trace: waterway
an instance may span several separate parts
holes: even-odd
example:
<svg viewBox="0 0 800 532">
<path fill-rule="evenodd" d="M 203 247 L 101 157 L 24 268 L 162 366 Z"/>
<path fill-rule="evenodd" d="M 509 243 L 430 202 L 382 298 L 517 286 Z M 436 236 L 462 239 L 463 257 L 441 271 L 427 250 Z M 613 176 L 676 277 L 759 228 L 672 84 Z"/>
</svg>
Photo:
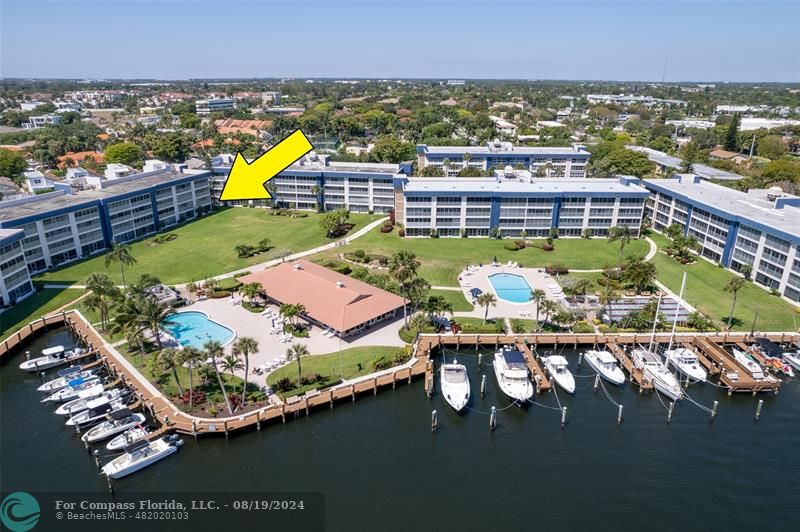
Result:
<svg viewBox="0 0 800 532">
<path fill-rule="evenodd" d="M 800 379 L 785 382 L 778 396 L 728 395 L 708 385 L 693 385 L 688 391 L 699 404 L 720 403 L 716 420 L 712 424 L 707 413 L 685 401 L 677 406 L 669 426 L 665 408 L 655 395 L 638 396 L 635 386 L 608 390 L 613 400 L 624 404 L 624 422 L 616 426 L 617 409 L 601 391 L 593 394 L 591 378 L 579 378 L 574 398 L 559 392 L 560 402 L 568 408 L 567 427 L 560 428 L 560 413 L 542 406 L 510 407 L 497 388 L 486 356 L 483 368 L 487 375 L 487 395 L 480 398 L 476 351 L 461 351 L 460 360 L 469 366 L 473 393 L 470 413 L 455 415 L 437 393 L 429 401 L 420 381 L 313 412 L 310 417 L 303 416 L 229 438 L 201 438 L 197 443 L 189 436 L 179 453 L 114 484 L 116 493 L 157 491 L 268 491 L 324 492 L 327 530 L 626 530 L 795 530 L 800 516 Z M 24 356 L 20 354 L 0 366 L 0 483 L 3 491 L 108 493 L 106 484 L 76 435 L 47 405 L 39 404 L 38 377 L 16 369 Z M 49 345 L 70 342 L 63 328 L 35 341 L 28 348 L 34 353 Z M 493 405 L 498 408 L 498 427 L 490 433 L 486 414 Z M 553 392 L 536 398 L 543 406 L 557 406 Z M 431 409 L 438 409 L 440 430 L 431 433 Z M 760 421 L 753 421 L 758 398 L 765 401 Z M 82 530 L 114 530 L 89 523 Z M 574 369 L 576 353 L 564 351 Z M 578 374 L 591 374 L 585 363 Z"/>
</svg>

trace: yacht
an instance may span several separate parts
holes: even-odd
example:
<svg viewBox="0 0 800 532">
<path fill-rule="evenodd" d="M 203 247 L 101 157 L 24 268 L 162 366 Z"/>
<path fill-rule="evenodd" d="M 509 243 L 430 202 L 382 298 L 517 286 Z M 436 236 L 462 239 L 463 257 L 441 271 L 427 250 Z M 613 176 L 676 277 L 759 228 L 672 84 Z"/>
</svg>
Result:
<svg viewBox="0 0 800 532">
<path fill-rule="evenodd" d="M 104 440 L 128 430 L 139 425 L 145 421 L 144 415 L 140 413 L 132 413 L 128 408 L 122 408 L 117 410 L 112 411 L 109 415 L 111 419 L 93 427 L 82 436 L 83 441 L 89 443 L 93 443 Z"/>
<path fill-rule="evenodd" d="M 113 479 L 121 478 L 146 467 L 176 452 L 183 440 L 174 435 L 151 441 L 141 440 L 125 448 L 125 453 L 103 466 L 102 473 Z"/>
<path fill-rule="evenodd" d="M 87 378 L 79 378 L 69 381 L 66 386 L 44 397 L 41 402 L 62 402 L 71 400 L 78 397 L 81 392 L 96 386 L 102 387 L 99 377 L 91 376 Z"/>
<path fill-rule="evenodd" d="M 668 364 L 672 365 L 682 374 L 688 378 L 691 382 L 706 382 L 707 377 L 707 373 L 705 369 L 701 364 L 697 356 L 692 350 L 685 348 L 677 348 L 673 349 L 669 349 L 665 352 Z"/>
<path fill-rule="evenodd" d="M 60 345 L 42 350 L 42 356 L 27 360 L 20 364 L 19 368 L 25 371 L 33 372 L 40 371 L 68 363 L 77 356 L 83 354 L 85 350 L 79 349 L 72 351 L 65 351 L 64 347 Z"/>
<path fill-rule="evenodd" d="M 574 393 L 575 389 L 575 380 L 568 368 L 568 362 L 563 356 L 557 355 L 552 355 L 542 359 L 547 370 L 559 386 L 570 394 Z"/>
<path fill-rule="evenodd" d="M 77 379 L 85 379 L 94 375 L 94 370 L 81 370 L 80 366 L 71 366 L 71 367 L 58 371 L 58 377 L 44 383 L 37 388 L 37 391 L 51 393 L 59 390 L 69 385 L 69 381 Z"/>
<path fill-rule="evenodd" d="M 677 401 L 682 397 L 682 391 L 679 383 L 675 377 L 665 366 L 657 355 L 648 349 L 642 348 L 632 350 L 632 358 L 634 366 L 642 370 L 645 379 L 651 381 L 656 389 L 671 399 Z"/>
<path fill-rule="evenodd" d="M 623 385 L 625 381 L 625 376 L 622 370 L 617 364 L 616 358 L 609 352 L 605 350 L 589 350 L 584 353 L 584 358 L 587 362 L 602 378 L 615 385 Z"/>
<path fill-rule="evenodd" d="M 493 364 L 496 378 L 501 391 L 511 400 L 523 404 L 533 396 L 534 389 L 531 381 L 529 377 L 527 363 L 522 352 L 514 349 L 506 348 L 495 353 Z"/>
<path fill-rule="evenodd" d="M 72 414 L 65 424 L 68 426 L 76 426 L 74 425 L 84 426 L 91 425 L 104 420 L 108 414 L 113 414 L 115 411 L 124 409 L 127 402 L 127 397 L 121 397 L 111 400 L 109 400 L 102 396 L 90 401 L 86 410 Z"/>
<path fill-rule="evenodd" d="M 146 427 L 136 427 L 129 429 L 113 438 L 106 446 L 106 449 L 110 451 L 118 451 L 147 437 L 150 432 Z"/>
<path fill-rule="evenodd" d="M 449 404 L 457 413 L 464 409 L 468 402 L 470 397 L 470 384 L 466 367 L 462 364 L 460 364 L 454 359 L 452 363 L 442 363 L 440 370 L 440 376 L 442 393 Z"/>
<path fill-rule="evenodd" d="M 732 351 L 735 361 L 741 366 L 756 380 L 765 380 L 767 377 L 762 367 L 745 352 L 739 349 L 734 347 Z"/>
<path fill-rule="evenodd" d="M 84 391 L 80 392 L 78 398 L 65 403 L 59 406 L 55 412 L 58 415 L 64 415 L 71 416 L 80 412 L 87 410 L 92 399 L 101 397 L 105 398 L 109 402 L 129 394 L 128 390 L 117 388 L 106 391 L 100 386 L 96 386 Z"/>
</svg>

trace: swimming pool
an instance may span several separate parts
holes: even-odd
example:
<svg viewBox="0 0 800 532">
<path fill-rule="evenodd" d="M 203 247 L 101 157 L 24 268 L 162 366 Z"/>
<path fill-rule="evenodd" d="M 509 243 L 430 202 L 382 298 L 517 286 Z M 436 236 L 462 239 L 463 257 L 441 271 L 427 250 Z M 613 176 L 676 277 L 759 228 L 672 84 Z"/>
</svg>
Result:
<svg viewBox="0 0 800 532">
<path fill-rule="evenodd" d="M 197 311 L 187 311 L 174 314 L 168 317 L 169 324 L 162 327 L 183 346 L 190 346 L 202 349 L 205 343 L 210 340 L 217 341 L 224 345 L 235 339 L 235 331 L 210 319 L 205 313 Z"/>
<path fill-rule="evenodd" d="M 488 279 L 499 298 L 514 303 L 528 303 L 532 298 L 532 289 L 525 278 L 519 275 L 504 273 L 489 275 Z"/>
</svg>

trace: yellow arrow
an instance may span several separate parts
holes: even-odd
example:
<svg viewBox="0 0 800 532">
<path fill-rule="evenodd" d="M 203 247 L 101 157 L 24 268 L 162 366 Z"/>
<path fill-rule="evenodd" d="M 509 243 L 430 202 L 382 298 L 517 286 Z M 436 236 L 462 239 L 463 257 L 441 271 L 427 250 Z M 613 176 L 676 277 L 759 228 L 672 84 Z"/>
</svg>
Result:
<svg viewBox="0 0 800 532">
<path fill-rule="evenodd" d="M 238 151 L 220 197 L 220 201 L 258 199 L 267 199 L 272 198 L 265 186 L 268 181 L 313 149 L 313 145 L 299 128 L 289 136 L 250 163 Z"/>
</svg>

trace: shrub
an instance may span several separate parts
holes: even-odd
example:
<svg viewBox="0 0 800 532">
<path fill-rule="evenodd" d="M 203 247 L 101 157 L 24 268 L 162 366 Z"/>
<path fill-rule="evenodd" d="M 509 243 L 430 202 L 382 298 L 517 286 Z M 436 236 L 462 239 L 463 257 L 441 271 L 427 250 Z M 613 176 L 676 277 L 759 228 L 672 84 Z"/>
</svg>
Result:
<svg viewBox="0 0 800 532">
<path fill-rule="evenodd" d="M 194 405 L 201 404 L 205 402 L 206 398 L 205 392 L 198 390 L 188 390 L 182 395 L 178 396 L 178 398 L 184 405 L 188 405 L 190 402 L 190 394 Z"/>
<path fill-rule="evenodd" d="M 526 328 L 525 322 L 521 320 L 517 319 L 511 319 L 511 328 L 513 333 L 518 334 L 524 333 Z"/>
<path fill-rule="evenodd" d="M 564 275 L 569 273 L 569 269 L 565 266 L 561 264 L 552 264 L 554 265 L 549 265 L 545 267 L 545 273 L 552 275 Z"/>
<path fill-rule="evenodd" d="M 390 233 L 393 229 L 393 226 L 391 225 L 385 225 L 381 227 L 380 232 L 386 234 L 386 233 Z"/>
<path fill-rule="evenodd" d="M 519 249 L 516 244 L 515 242 L 508 242 L 503 245 L 503 248 L 509 251 L 516 251 Z"/>
<path fill-rule="evenodd" d="M 405 237 L 405 229 L 403 228 L 401 228 L 398 233 L 400 237 Z"/>
<path fill-rule="evenodd" d="M 385 266 L 389 265 L 390 257 L 383 255 L 372 255 L 372 259 L 373 261 L 377 261 L 381 266 Z"/>
<path fill-rule="evenodd" d="M 310 373 L 301 377 L 300 381 L 300 385 L 303 386 L 310 385 L 314 384 L 318 382 L 322 379 L 321 375 L 317 373 Z"/>
<path fill-rule="evenodd" d="M 353 255 L 359 258 L 363 258 L 367 256 L 365 251 L 362 249 L 358 249 L 353 252 Z"/>
<path fill-rule="evenodd" d="M 211 292 L 207 294 L 209 298 L 216 299 L 224 298 L 226 297 L 230 297 L 232 293 L 231 291 L 227 290 L 217 290 Z"/>
<path fill-rule="evenodd" d="M 285 392 L 293 390 L 297 387 L 296 383 L 287 377 L 285 377 L 278 380 L 273 387 L 277 392 Z"/>
<path fill-rule="evenodd" d="M 551 244 L 545 244 L 541 246 L 541 248 L 542 250 L 547 252 L 552 251 L 556 248 Z"/>
<path fill-rule="evenodd" d="M 247 271 L 243 271 L 245 272 L 241 272 L 234 275 L 234 279 L 235 278 L 243 277 L 252 273 L 253 272 Z"/>
<path fill-rule="evenodd" d="M 394 364 L 392 359 L 386 356 L 385 356 L 378 359 L 373 362 L 373 366 L 374 370 L 379 371 L 391 368 Z"/>
<path fill-rule="evenodd" d="M 337 262 L 328 262 L 325 266 L 343 275 L 349 275 L 352 271 L 351 267 L 347 263 Z"/>
<path fill-rule="evenodd" d="M 572 327 L 573 333 L 593 333 L 594 329 L 592 325 L 585 321 L 579 321 Z"/>
</svg>

